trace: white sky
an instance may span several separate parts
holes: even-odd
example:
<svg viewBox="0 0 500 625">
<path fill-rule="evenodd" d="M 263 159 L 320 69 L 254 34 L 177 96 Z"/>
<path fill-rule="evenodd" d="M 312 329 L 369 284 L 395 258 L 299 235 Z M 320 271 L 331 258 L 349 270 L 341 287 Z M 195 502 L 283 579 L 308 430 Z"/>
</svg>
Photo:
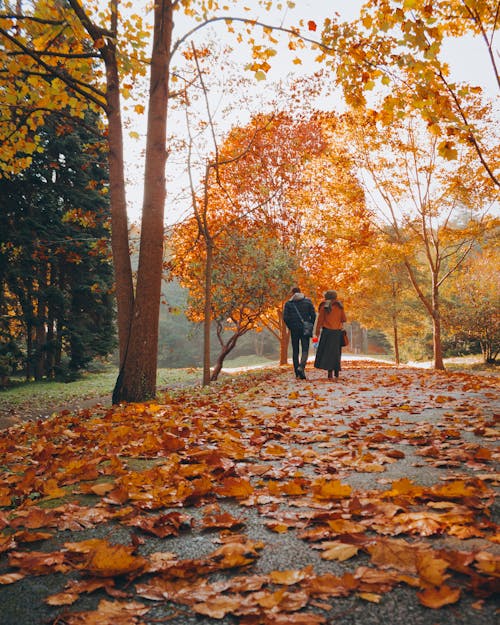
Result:
<svg viewBox="0 0 500 625">
<path fill-rule="evenodd" d="M 447 54 L 453 78 L 477 84 L 493 97 L 498 92 L 483 44 L 470 38 L 451 42 Z M 316 21 L 318 27 L 318 37 L 324 18 L 338 12 L 342 20 L 355 19 L 364 0 L 297 0 L 295 8 L 254 15 L 266 23 L 288 26 L 298 24 L 299 19 Z M 129 129 L 141 134 L 141 140 L 126 139 L 125 153 L 126 157 L 127 193 L 129 218 L 131 222 L 140 220 L 143 188 L 143 155 L 145 118 L 131 117 Z M 269 72 L 267 80 L 253 83 L 251 89 L 255 94 L 256 107 L 260 106 L 259 97 L 271 90 L 271 83 L 278 81 L 288 75 L 311 75 L 321 67 L 313 60 L 317 53 L 308 53 L 304 50 L 293 53 L 288 51 L 286 35 L 282 35 L 284 45 L 278 48 L 279 54 L 271 60 L 272 68 Z M 167 223 L 173 223 L 189 210 L 189 200 L 178 202 L 178 187 L 183 186 L 180 180 L 184 175 L 180 167 L 174 175 L 177 180 L 170 181 L 167 186 L 167 201 L 165 217 Z M 220 44 L 234 44 L 234 38 L 228 34 L 224 23 L 220 23 L 214 31 L 214 39 Z M 241 73 L 251 76 L 250 72 L 244 72 L 244 67 L 250 60 L 243 47 L 239 46 L 233 55 L 235 63 L 241 68 Z M 176 18 L 174 40 L 180 37 L 194 25 L 181 15 Z M 171 116 L 169 120 L 168 128 L 171 133 L 182 126 L 182 119 Z M 207 41 L 208 30 L 201 29 L 196 36 L 195 42 Z M 342 106 L 340 96 L 331 96 L 331 108 Z M 300 56 L 303 65 L 295 65 L 291 62 L 295 56 Z M 252 0 L 246 0 L 241 6 L 256 6 Z M 171 159 L 167 165 L 167 173 L 174 171 Z M 228 98 L 224 104 L 229 106 L 231 94 L 226 94 Z M 249 17 L 248 13 L 241 11 L 242 16 Z M 311 31 L 311 39 L 317 34 Z"/>
</svg>

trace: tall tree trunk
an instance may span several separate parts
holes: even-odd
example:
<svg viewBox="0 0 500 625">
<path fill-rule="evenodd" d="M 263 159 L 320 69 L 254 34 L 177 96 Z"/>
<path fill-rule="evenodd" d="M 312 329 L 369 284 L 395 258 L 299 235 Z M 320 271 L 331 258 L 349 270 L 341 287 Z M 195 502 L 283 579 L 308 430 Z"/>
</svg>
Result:
<svg viewBox="0 0 500 625">
<path fill-rule="evenodd" d="M 207 233 L 205 237 L 206 253 L 204 299 L 203 348 L 203 377 L 202 382 L 203 386 L 209 386 L 211 379 L 218 379 L 211 377 L 210 366 L 210 357 L 211 347 L 210 343 L 211 325 L 211 305 L 212 283 L 213 257 L 213 242 Z"/>
<path fill-rule="evenodd" d="M 127 347 L 133 311 L 134 297 L 128 234 L 128 226 L 124 171 L 123 134 L 121 115 L 119 79 L 115 51 L 112 46 L 104 56 L 106 66 L 107 80 L 106 109 L 108 120 L 109 171 L 110 187 L 112 228 L 111 233 L 111 243 L 115 276 L 120 364 L 123 364 Z"/>
<path fill-rule="evenodd" d="M 395 361 L 398 366 L 400 363 L 399 342 L 398 331 L 397 319 L 396 314 L 392 314 L 393 330 L 393 339 L 394 345 Z"/>
<path fill-rule="evenodd" d="M 32 366 L 33 346 L 33 342 L 32 338 L 33 334 L 33 324 L 32 317 L 28 317 L 26 323 L 26 380 L 29 381 L 32 375 Z"/>
<path fill-rule="evenodd" d="M 432 300 L 433 312 L 432 316 L 433 322 L 433 342 L 434 364 L 434 368 L 438 370 L 444 370 L 445 368 L 443 358 L 441 334 L 441 321 L 439 301 L 439 291 L 437 286 L 433 286 Z"/>
<path fill-rule="evenodd" d="M 399 341 L 398 331 L 397 306 L 397 297 L 398 291 L 396 283 L 394 281 L 391 281 L 392 300 L 392 313 L 393 335 L 395 357 L 395 361 L 398 366 L 400 364 Z"/>
<path fill-rule="evenodd" d="M 279 321 L 280 337 L 280 356 L 279 365 L 286 365 L 288 362 L 288 354 L 289 334 L 288 330 L 285 323 L 284 323 L 282 310 L 278 308 L 277 312 Z"/>
<path fill-rule="evenodd" d="M 47 279 L 47 263 L 40 263 L 38 273 L 37 311 L 36 328 L 36 351 L 35 380 L 41 380 L 46 374 L 46 365 L 47 331 L 47 303 L 46 299 Z"/>
<path fill-rule="evenodd" d="M 153 398 L 156 392 L 159 310 L 160 306 L 163 252 L 165 199 L 166 195 L 165 170 L 167 154 L 166 147 L 166 124 L 167 120 L 169 65 L 173 24 L 173 0 L 156 0 L 154 11 L 154 29 L 151 62 L 144 191 L 138 273 L 135 299 L 128 343 L 113 394 L 113 403 L 124 401 L 138 402 Z"/>
</svg>

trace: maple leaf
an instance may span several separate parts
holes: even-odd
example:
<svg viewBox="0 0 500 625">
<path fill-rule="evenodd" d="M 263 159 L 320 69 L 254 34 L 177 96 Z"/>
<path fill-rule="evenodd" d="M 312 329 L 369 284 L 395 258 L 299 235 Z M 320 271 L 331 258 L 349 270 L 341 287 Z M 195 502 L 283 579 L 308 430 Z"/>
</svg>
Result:
<svg viewBox="0 0 500 625">
<path fill-rule="evenodd" d="M 449 576 L 444 574 L 449 564 L 447 561 L 440 558 L 430 551 L 426 550 L 427 551 L 420 552 L 417 557 L 417 571 L 422 585 L 434 587 L 442 586 L 444 582 Z"/>
<path fill-rule="evenodd" d="M 359 547 L 352 545 L 347 544 L 340 542 L 329 542 L 321 544 L 321 547 L 326 549 L 321 555 L 322 558 L 328 560 L 334 560 L 343 561 L 348 559 L 352 557 L 358 553 Z"/>
<path fill-rule="evenodd" d="M 225 596 L 221 595 L 219 596 L 215 596 L 202 603 L 196 603 L 192 606 L 195 611 L 213 618 L 222 619 L 226 614 L 234 612 L 242 603 L 242 597 L 237 595 L 235 596 Z"/>
<path fill-rule="evenodd" d="M 394 568 L 399 571 L 411 573 L 417 573 L 417 551 L 415 548 L 404 541 L 391 539 L 379 539 L 373 544 L 368 546 L 367 549 L 374 563 L 384 568 Z"/>
<path fill-rule="evenodd" d="M 240 526 L 244 524 L 244 519 L 238 519 L 234 517 L 228 512 L 217 512 L 213 514 L 205 514 L 201 522 L 202 526 L 206 529 L 211 528 L 224 528 L 228 529 Z"/>
<path fill-rule="evenodd" d="M 315 22 L 313 20 L 309 20 L 307 24 L 308 26 L 308 30 L 312 31 L 316 31 L 317 30 L 317 26 Z"/>
<path fill-rule="evenodd" d="M 75 567 L 86 571 L 98 577 L 111 577 L 117 575 L 121 575 L 140 572 L 146 567 L 148 561 L 141 557 L 133 555 L 134 547 L 118 544 L 114 545 L 105 540 L 97 539 L 92 539 L 78 543 L 65 543 L 64 546 L 68 554 L 67 559 L 73 562 Z"/>
<path fill-rule="evenodd" d="M 482 551 L 475 554 L 476 565 L 475 565 L 477 569 L 486 574 L 496 577 L 500 577 L 500 556 L 496 555 L 483 551 Z"/>
<path fill-rule="evenodd" d="M 258 555 L 254 548 L 260 546 L 259 543 L 253 543 L 249 542 L 245 543 L 233 542 L 224 545 L 218 549 L 209 556 L 209 559 L 217 562 L 217 568 L 232 568 L 241 566 L 245 566 L 254 562 L 254 560 Z"/>
<path fill-rule="evenodd" d="M 8 559 L 10 566 L 19 568 L 21 572 L 29 573 L 33 575 L 43 575 L 55 572 L 59 572 L 66 573 L 70 568 L 65 561 L 65 555 L 61 552 L 38 552 L 34 551 L 26 553 L 14 551 L 8 554 Z"/>
<path fill-rule="evenodd" d="M 13 536 L 1 536 L 0 534 L 0 553 L 14 549 L 17 545 L 17 544 L 14 539 Z"/>
<path fill-rule="evenodd" d="M 313 572 L 313 567 L 310 565 L 303 569 L 297 570 L 276 571 L 272 571 L 269 576 L 271 581 L 276 584 L 287 585 L 292 585 L 297 583 L 311 576 Z"/>
<path fill-rule="evenodd" d="M 136 618 L 142 616 L 148 612 L 150 608 L 141 603 L 133 601 L 125 602 L 113 602 L 103 599 L 98 603 L 98 608 L 94 611 L 78 612 L 65 614 L 64 620 L 67 625 L 141 625 Z"/>
<path fill-rule="evenodd" d="M 438 588 L 428 588 L 421 592 L 417 593 L 418 598 L 423 605 L 427 607 L 437 609 L 447 605 L 455 603 L 460 599 L 461 593 L 460 589 L 456 588 L 452 588 L 446 585 L 444 585 Z"/>
<path fill-rule="evenodd" d="M 188 515 L 177 512 L 171 512 L 163 515 L 151 516 L 137 516 L 123 522 L 125 525 L 137 527 L 145 531 L 162 538 L 173 535 L 178 536 L 182 528 L 189 529 L 191 526 L 191 519 Z"/>
<path fill-rule="evenodd" d="M 332 480 L 322 477 L 313 481 L 312 485 L 312 491 L 316 499 L 341 499 L 350 497 L 352 489 L 349 485 L 344 485 L 338 480 Z"/>
<path fill-rule="evenodd" d="M 239 498 L 247 498 L 252 494 L 254 490 L 252 485 L 247 479 L 228 477 L 223 480 L 222 485 L 217 487 L 216 491 L 219 496 Z"/>
<path fill-rule="evenodd" d="M 0 576 L 0 585 L 5 585 L 9 584 L 14 583 L 26 577 L 27 573 L 17 572 L 13 572 L 15 573 L 8 573 L 1 575 Z"/>
</svg>

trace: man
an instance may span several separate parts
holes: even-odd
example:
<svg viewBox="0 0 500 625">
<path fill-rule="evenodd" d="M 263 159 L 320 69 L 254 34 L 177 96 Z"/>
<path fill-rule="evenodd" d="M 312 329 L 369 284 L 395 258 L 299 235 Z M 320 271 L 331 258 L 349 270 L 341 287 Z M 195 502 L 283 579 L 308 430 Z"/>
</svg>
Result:
<svg viewBox="0 0 500 625">
<path fill-rule="evenodd" d="M 283 319 L 290 331 L 292 350 L 292 356 L 295 375 L 297 379 L 306 379 L 305 370 L 308 356 L 310 340 L 310 335 L 304 335 L 304 321 L 314 324 L 316 317 L 314 306 L 311 300 L 302 293 L 299 287 L 294 287 L 291 292 L 291 297 L 285 304 L 283 312 Z M 298 353 L 301 348 L 300 358 Z"/>
</svg>

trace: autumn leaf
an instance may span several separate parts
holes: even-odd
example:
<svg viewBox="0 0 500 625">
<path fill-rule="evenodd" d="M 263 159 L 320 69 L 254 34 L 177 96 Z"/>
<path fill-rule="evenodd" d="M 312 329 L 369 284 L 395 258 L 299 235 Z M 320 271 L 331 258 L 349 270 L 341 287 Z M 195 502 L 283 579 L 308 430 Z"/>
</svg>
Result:
<svg viewBox="0 0 500 625">
<path fill-rule="evenodd" d="M 315 22 L 313 20 L 309 20 L 307 24 L 308 26 L 308 30 L 312 31 L 316 31 L 317 30 L 317 26 Z"/>
<path fill-rule="evenodd" d="M 381 538 L 377 540 L 373 545 L 369 545 L 367 549 L 370 554 L 373 563 L 384 568 L 393 568 L 399 571 L 410 573 L 417 573 L 417 557 L 418 553 L 416 549 L 404 541 L 400 540 L 386 539 Z"/>
<path fill-rule="evenodd" d="M 196 603 L 191 607 L 198 613 L 218 619 L 222 619 L 226 614 L 234 612 L 242 603 L 242 597 L 237 595 L 235 596 L 225 596 L 221 595 L 219 596 L 215 596 L 202 603 Z"/>
<path fill-rule="evenodd" d="M 444 582 L 451 575 L 445 575 L 445 572 L 449 565 L 447 561 L 440 558 L 429 550 L 419 552 L 417 559 L 417 573 L 423 586 L 438 587 L 443 586 Z"/>
<path fill-rule="evenodd" d="M 437 609 L 447 605 L 455 603 L 460 599 L 461 593 L 460 589 L 444 585 L 438 588 L 429 588 L 416 594 L 423 605 L 427 607 Z"/>
<path fill-rule="evenodd" d="M 269 575 L 271 581 L 276 584 L 287 585 L 292 585 L 298 583 L 303 580 L 311 576 L 313 572 L 313 566 L 308 566 L 303 569 L 298 570 L 272 571 Z"/>
<path fill-rule="evenodd" d="M 229 477 L 224 479 L 221 485 L 216 489 L 217 495 L 225 497 L 232 497 L 240 499 L 247 498 L 252 494 L 254 490 L 251 484 L 247 479 L 241 478 L 235 478 Z"/>
<path fill-rule="evenodd" d="M 68 613 L 65 614 L 64 618 L 66 625 L 140 625 L 137 618 L 146 614 L 151 609 L 141 603 L 135 601 L 121 602 L 113 602 L 102 599 L 95 611 L 91 611 Z"/>
<path fill-rule="evenodd" d="M 349 559 L 358 553 L 359 547 L 353 545 L 345 544 L 340 542 L 336 543 L 332 542 L 322 543 L 322 548 L 326 549 L 321 555 L 322 559 L 329 560 L 334 560 L 343 561 Z"/>
<path fill-rule="evenodd" d="M 65 548 L 69 559 L 73 561 L 75 568 L 82 569 L 98 577 L 109 577 L 139 572 L 145 568 L 147 564 L 147 560 L 139 556 L 133 556 L 134 547 L 118 544 L 114 545 L 105 540 L 97 539 L 92 539 L 78 543 L 65 543 Z"/>
<path fill-rule="evenodd" d="M 318 478 L 312 482 L 312 491 L 316 499 L 341 499 L 350 497 L 352 489 L 349 485 L 344 485 L 338 480 L 332 480 L 321 477 L 323 478 Z"/>
<path fill-rule="evenodd" d="M 243 566 L 253 563 L 258 554 L 255 549 L 260 545 L 257 543 L 245 543 L 233 542 L 224 545 L 211 554 L 210 559 L 217 561 L 217 568 L 231 568 Z"/>
<path fill-rule="evenodd" d="M 6 573 L 2 575 L 0 575 L 0 585 L 5 585 L 14 583 L 26 577 L 27 573 L 18 572 L 15 572 L 11 573 Z"/>
</svg>

